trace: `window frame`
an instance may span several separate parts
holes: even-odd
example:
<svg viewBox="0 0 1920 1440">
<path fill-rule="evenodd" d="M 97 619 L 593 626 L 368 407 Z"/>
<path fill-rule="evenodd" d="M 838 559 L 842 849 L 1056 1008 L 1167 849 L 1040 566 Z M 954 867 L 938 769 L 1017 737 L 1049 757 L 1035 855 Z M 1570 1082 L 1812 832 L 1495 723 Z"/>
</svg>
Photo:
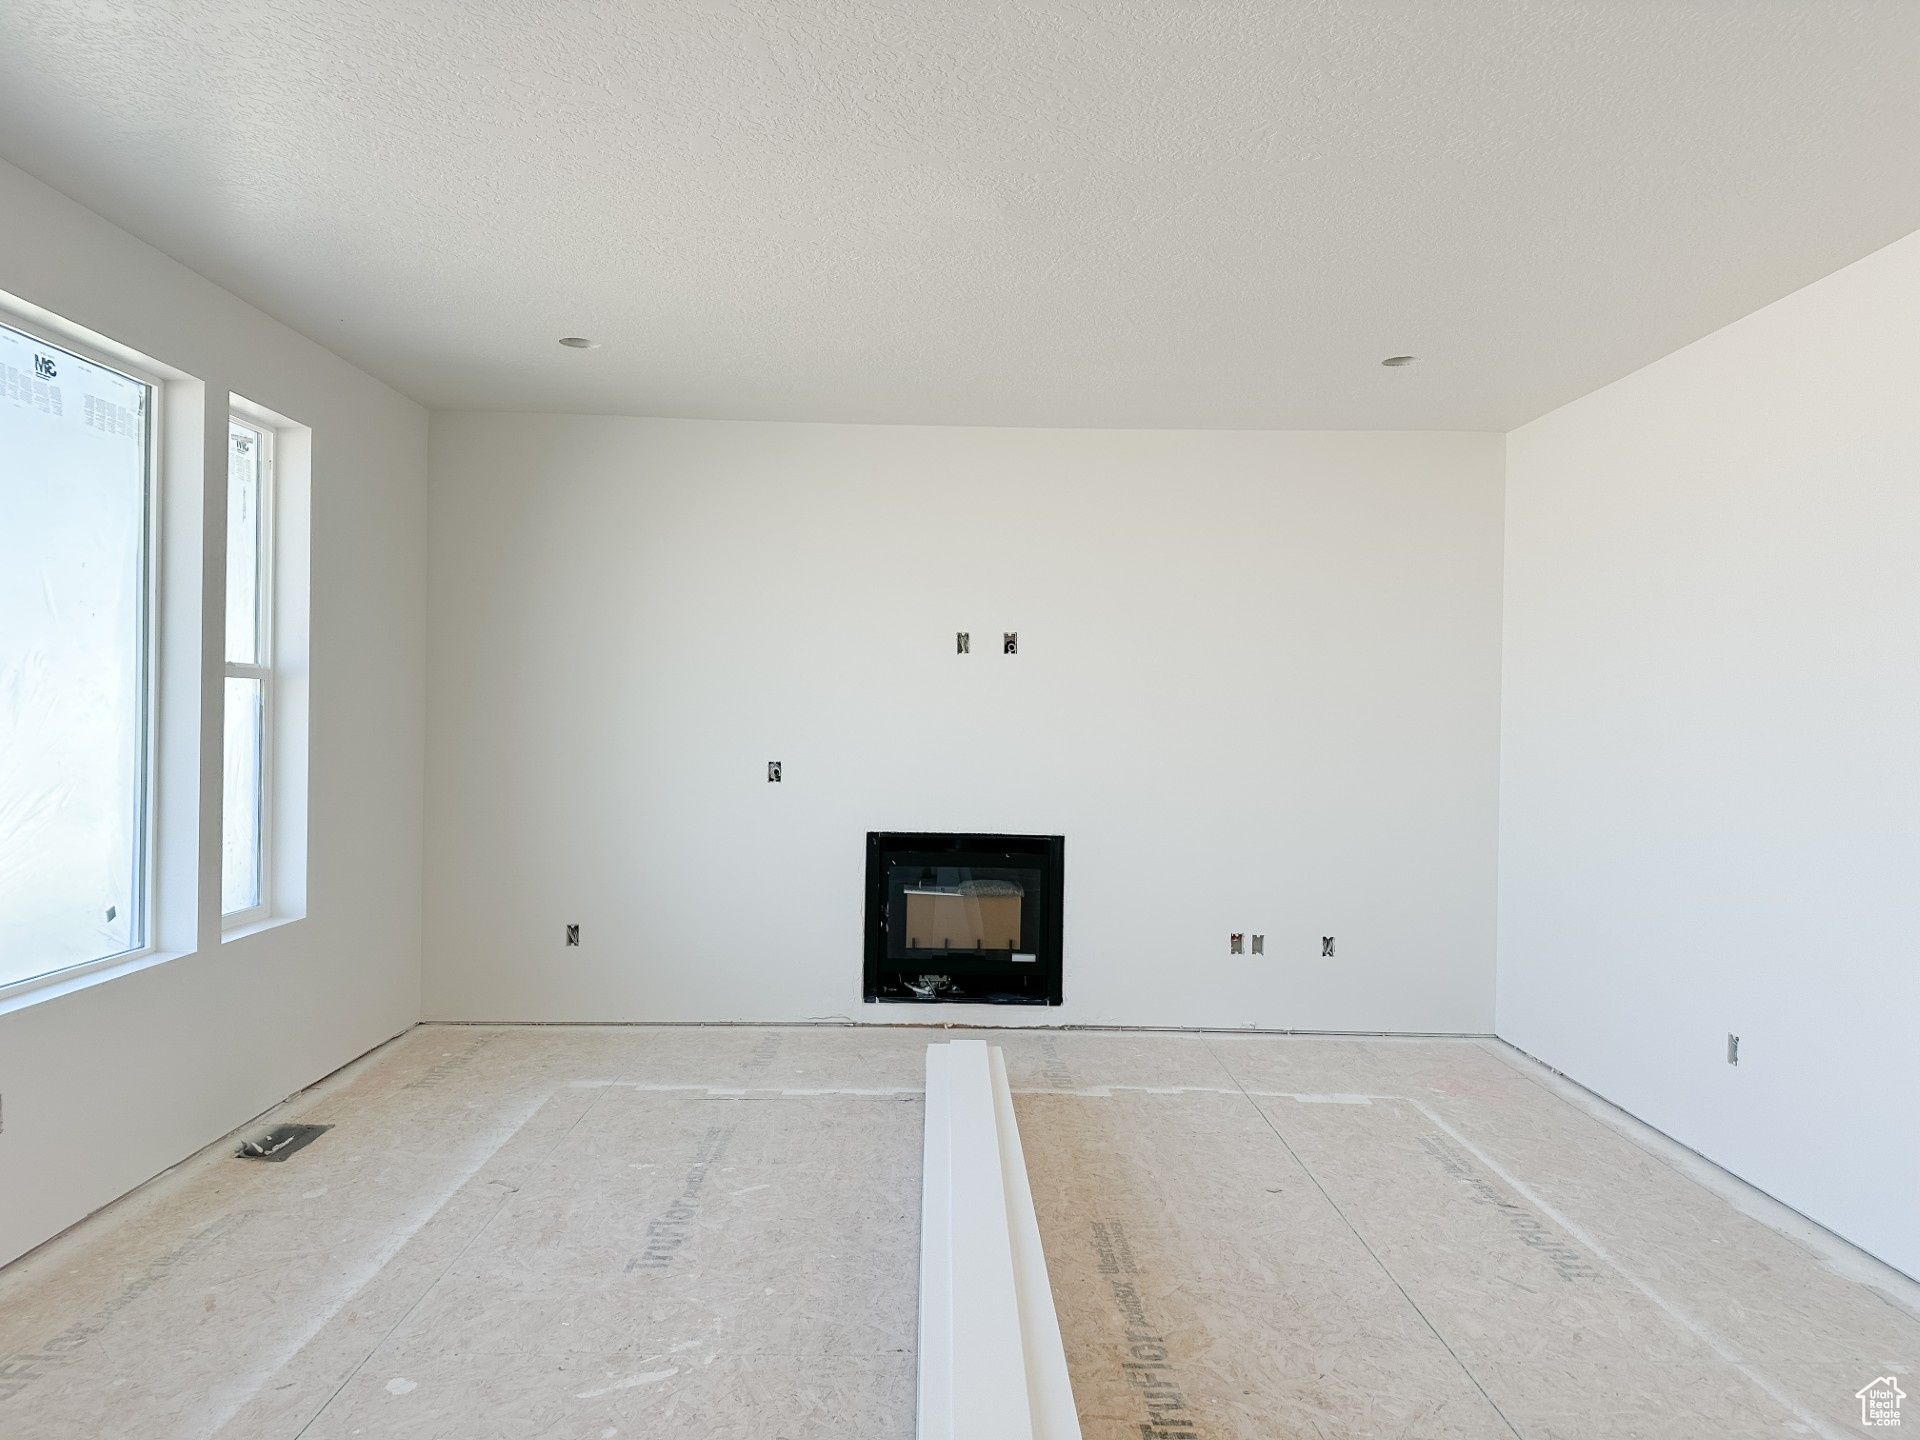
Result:
<svg viewBox="0 0 1920 1440">
<path fill-rule="evenodd" d="M 276 653 L 275 555 L 278 547 L 275 523 L 275 498 L 279 434 L 276 425 L 231 396 L 228 408 L 229 436 L 236 425 L 260 437 L 256 520 L 255 630 L 258 664 L 229 661 L 223 605 L 220 644 L 222 667 L 222 790 L 221 823 L 222 885 L 224 889 L 225 762 L 224 753 L 226 680 L 249 679 L 260 682 L 261 708 L 258 765 L 257 857 L 258 889 L 255 905 L 219 915 L 222 934 L 268 921 L 273 915 L 273 881 L 274 785 L 277 751 L 274 738 Z"/>
<path fill-rule="evenodd" d="M 89 341 L 83 334 L 36 318 L 0 302 L 0 325 L 141 385 L 143 430 L 140 575 L 138 590 L 140 648 L 137 689 L 136 750 L 139 757 L 134 820 L 136 893 L 131 902 L 134 922 L 128 930 L 135 943 L 122 951 L 0 982 L 0 1002 L 45 987 L 138 962 L 158 953 L 157 897 L 160 884 L 157 788 L 161 770 L 159 723 L 159 647 L 161 643 L 164 489 L 167 479 L 165 421 L 170 378 Z"/>
</svg>

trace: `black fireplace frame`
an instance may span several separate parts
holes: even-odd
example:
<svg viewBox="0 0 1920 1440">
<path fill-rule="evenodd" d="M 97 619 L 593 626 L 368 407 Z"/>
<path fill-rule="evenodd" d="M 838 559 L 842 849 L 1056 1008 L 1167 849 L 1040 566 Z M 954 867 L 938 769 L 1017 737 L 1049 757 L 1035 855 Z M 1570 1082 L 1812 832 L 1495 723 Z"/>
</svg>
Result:
<svg viewBox="0 0 1920 1440">
<path fill-rule="evenodd" d="M 868 832 L 867 849 L 863 997 L 866 1003 L 1060 1005 L 1062 1001 L 1064 839 L 1060 836 L 922 832 Z M 1040 865 L 1042 884 L 1035 917 L 1031 963 L 998 958 L 998 952 L 959 952 L 905 963 L 888 955 L 889 908 L 888 873 L 890 858 L 909 854 L 952 856 L 960 865 L 975 856 L 986 869 L 997 859 Z M 949 975 L 951 986 L 937 994 L 915 993 L 906 982 L 929 972 Z"/>
</svg>

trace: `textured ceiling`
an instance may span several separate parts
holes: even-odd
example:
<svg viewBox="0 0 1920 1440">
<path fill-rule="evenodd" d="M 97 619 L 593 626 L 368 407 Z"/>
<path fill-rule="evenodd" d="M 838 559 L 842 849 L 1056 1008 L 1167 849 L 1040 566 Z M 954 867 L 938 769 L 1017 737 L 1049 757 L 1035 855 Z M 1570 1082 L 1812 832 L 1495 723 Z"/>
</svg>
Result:
<svg viewBox="0 0 1920 1440">
<path fill-rule="evenodd" d="M 429 405 L 699 416 L 1005 424 L 1506 429 L 1639 366 L 1920 226 L 1920 4 L 1913 0 L 1451 0 L 1155 0 L 1151 3 L 934 3 L 930 0 L 167 0 L 0 4 L 0 153 Z M 567 333 L 603 341 L 591 352 L 557 347 Z M 1393 371 L 1378 360 L 1405 351 L 1421 363 Z"/>
</svg>

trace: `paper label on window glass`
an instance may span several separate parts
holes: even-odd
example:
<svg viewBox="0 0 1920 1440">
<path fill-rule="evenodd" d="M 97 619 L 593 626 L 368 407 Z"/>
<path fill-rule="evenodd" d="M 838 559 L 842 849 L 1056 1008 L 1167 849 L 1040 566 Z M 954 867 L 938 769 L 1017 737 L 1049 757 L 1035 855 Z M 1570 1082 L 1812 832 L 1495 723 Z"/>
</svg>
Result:
<svg viewBox="0 0 1920 1440">
<path fill-rule="evenodd" d="M 264 746 L 263 682 L 257 679 L 228 677 L 225 682 L 223 790 L 222 914 L 230 914 L 254 908 L 261 900 L 262 765 Z"/>
<path fill-rule="evenodd" d="M 147 390 L 141 383 L 12 329 L 0 326 L 0 698 L 0 985 L 136 949 L 143 943 Z"/>
<path fill-rule="evenodd" d="M 238 664 L 263 664 L 262 642 L 262 466 L 265 441 L 261 431 L 230 421 L 228 485 L 226 636 L 226 660 Z"/>
</svg>

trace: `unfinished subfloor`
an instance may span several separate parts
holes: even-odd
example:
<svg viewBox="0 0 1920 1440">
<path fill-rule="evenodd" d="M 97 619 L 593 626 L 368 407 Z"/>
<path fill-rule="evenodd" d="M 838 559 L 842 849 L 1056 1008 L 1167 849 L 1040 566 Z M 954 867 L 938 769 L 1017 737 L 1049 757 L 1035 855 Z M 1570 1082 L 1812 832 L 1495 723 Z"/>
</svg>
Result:
<svg viewBox="0 0 1920 1440">
<path fill-rule="evenodd" d="M 272 1116 L 335 1126 L 282 1164 L 205 1154 L 0 1274 L 0 1435 L 38 1440 L 404 1437 L 702 1437 L 907 1439 L 913 1434 L 923 1051 L 939 1031 L 888 1028 L 424 1027 L 412 1031 Z M 1270 1440 L 1274 1437 L 1641 1437 L 1860 1436 L 1857 1390 L 1877 1376 L 1920 1377 L 1920 1320 L 1899 1280 L 1819 1236 L 1769 1224 L 1769 1211 L 1495 1042 L 1011 1030 L 989 1037 L 1005 1049 L 1077 1399 L 1087 1440 Z"/>
</svg>

